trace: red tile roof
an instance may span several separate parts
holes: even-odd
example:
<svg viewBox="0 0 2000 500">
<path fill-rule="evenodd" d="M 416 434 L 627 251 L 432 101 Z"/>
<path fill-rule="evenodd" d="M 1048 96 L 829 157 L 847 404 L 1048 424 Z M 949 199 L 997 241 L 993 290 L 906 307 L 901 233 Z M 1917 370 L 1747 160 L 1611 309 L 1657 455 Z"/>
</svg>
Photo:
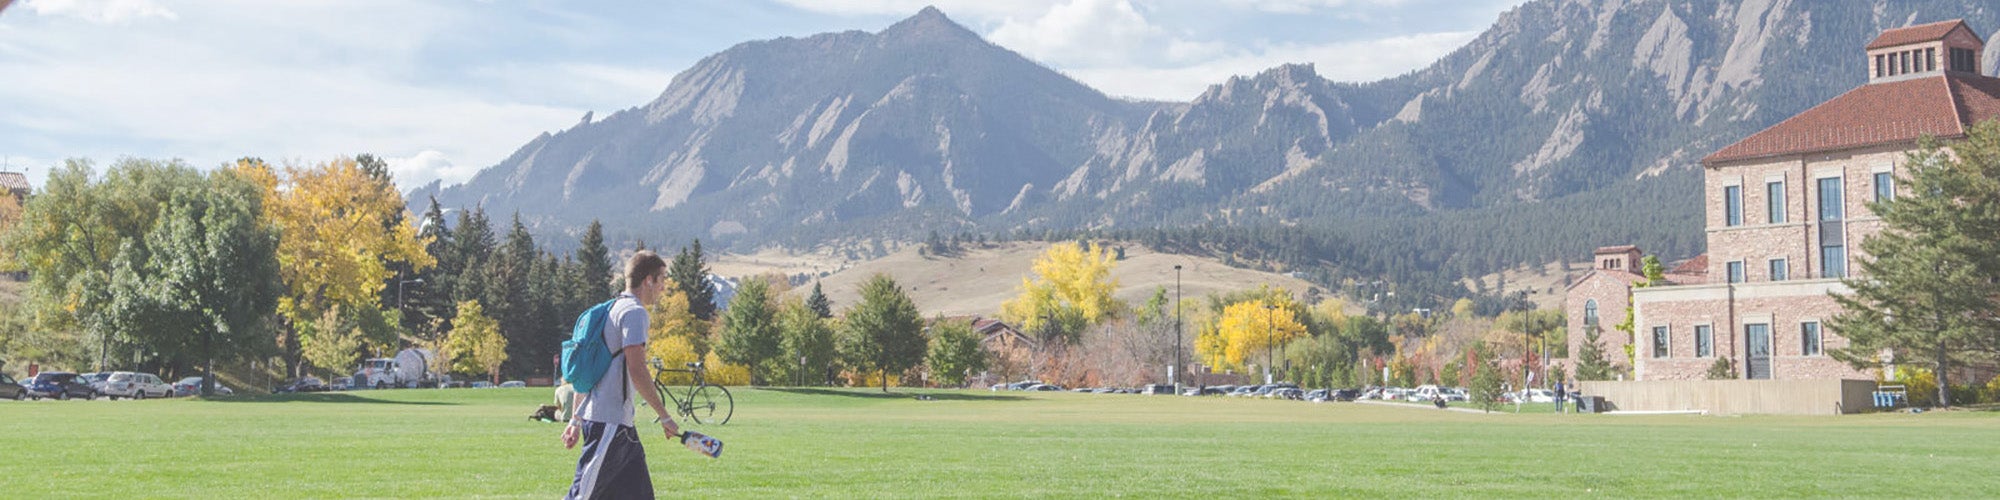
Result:
<svg viewBox="0 0 2000 500">
<path fill-rule="evenodd" d="M 1872 50 L 1887 47 L 1935 41 L 1943 38 L 1956 28 L 1965 26 L 1963 19 L 1938 22 L 1889 30 L 1883 32 L 1866 46 L 1866 50 Z"/>
<path fill-rule="evenodd" d="M 1708 254 L 1704 253 L 1683 261 L 1666 272 L 1669 274 L 1700 275 L 1706 275 L 1708 260 Z"/>
<path fill-rule="evenodd" d="M 1894 82 L 1870 84 L 1859 87 L 1713 153 L 1701 161 L 1706 165 L 1729 161 L 1912 142 L 1925 135 L 1947 138 L 1962 136 L 1970 125 L 2000 116 L 2000 78 L 1947 74 Z"/>
</svg>

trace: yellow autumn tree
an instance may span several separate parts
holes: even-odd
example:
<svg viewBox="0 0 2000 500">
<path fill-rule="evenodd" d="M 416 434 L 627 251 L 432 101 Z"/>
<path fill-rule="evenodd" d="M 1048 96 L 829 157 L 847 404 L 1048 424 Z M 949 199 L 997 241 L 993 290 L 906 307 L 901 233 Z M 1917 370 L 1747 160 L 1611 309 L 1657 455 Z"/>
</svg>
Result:
<svg viewBox="0 0 2000 500">
<path fill-rule="evenodd" d="M 448 351 L 455 354 L 457 358 L 451 366 L 463 373 L 476 373 L 485 374 L 492 379 L 497 379 L 501 365 L 507 360 L 507 340 L 500 334 L 497 321 L 485 314 L 480 303 L 474 299 L 457 303 L 458 313 L 454 320 L 454 328 L 450 333 L 446 343 Z"/>
<path fill-rule="evenodd" d="M 1280 349 L 1291 340 L 1308 336 L 1307 329 L 1297 318 L 1298 304 L 1287 300 L 1266 298 L 1240 302 L 1227 306 L 1222 314 L 1211 326 L 1204 328 L 1202 338 L 1197 339 L 1197 347 L 1204 359 L 1213 366 L 1244 367 L 1247 359 L 1264 360 L 1275 344 Z"/>
<path fill-rule="evenodd" d="M 277 251 L 280 273 L 288 292 L 278 300 L 278 311 L 302 337 L 316 329 L 298 327 L 321 319 L 330 311 L 339 310 L 365 317 L 358 322 L 368 327 L 364 341 L 382 351 L 395 348 L 394 321 L 379 321 L 383 314 L 378 298 L 390 275 L 387 262 L 404 262 L 420 270 L 434 265 L 434 259 L 424 251 L 427 242 L 417 236 L 414 226 L 407 223 L 405 202 L 387 175 L 370 174 L 350 158 L 339 158 L 308 167 L 286 167 L 281 173 L 258 160 L 241 160 L 231 168 L 264 189 L 263 218 L 280 228 L 281 235 Z M 297 342 L 284 342 L 290 350 L 311 340 L 302 338 Z"/>
<path fill-rule="evenodd" d="M 1113 255 L 1100 245 L 1092 243 L 1087 248 L 1077 243 L 1064 242 L 1051 245 L 1033 264 L 1034 278 L 1023 278 L 1020 295 L 1002 304 L 1002 318 L 1020 326 L 1022 330 L 1038 337 L 1059 337 L 1073 341 L 1086 326 L 1098 323 L 1111 316 L 1119 306 L 1113 294 L 1119 284 L 1109 276 L 1116 262 Z"/>
<path fill-rule="evenodd" d="M 681 371 L 655 371 L 654 376 L 661 384 L 682 385 L 692 382 L 692 374 L 686 371 L 686 363 L 703 360 L 706 382 L 719 385 L 745 385 L 749 383 L 748 367 L 723 363 L 712 350 L 710 335 L 714 329 L 712 323 L 696 318 L 689 308 L 686 295 L 670 287 L 655 303 L 647 306 L 650 318 L 647 352 L 649 360 L 658 359 L 664 369 Z"/>
</svg>

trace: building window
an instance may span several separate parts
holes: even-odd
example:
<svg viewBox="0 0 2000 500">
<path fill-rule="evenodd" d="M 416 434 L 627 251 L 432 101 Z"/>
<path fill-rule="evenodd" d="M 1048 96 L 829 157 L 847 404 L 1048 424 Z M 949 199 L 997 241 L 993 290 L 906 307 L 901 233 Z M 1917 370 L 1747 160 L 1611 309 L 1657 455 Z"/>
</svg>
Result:
<svg viewBox="0 0 2000 500">
<path fill-rule="evenodd" d="M 1873 175 L 1875 191 L 1875 202 L 1883 202 L 1893 200 L 1894 196 L 1894 182 L 1892 172 L 1878 172 Z"/>
<path fill-rule="evenodd" d="M 1771 281 L 1783 281 L 1788 279 L 1788 274 L 1787 259 L 1781 258 L 1769 260 L 1769 276 Z"/>
<path fill-rule="evenodd" d="M 1900 72 L 1903 74 L 1907 74 L 1911 72 L 1911 65 L 1912 59 L 1909 51 L 1904 51 L 1899 53 L 1899 58 Z"/>
<path fill-rule="evenodd" d="M 1935 48 L 1928 48 L 1924 50 L 1923 61 L 1924 71 L 1936 71 L 1936 61 Z"/>
<path fill-rule="evenodd" d="M 1844 214 L 1843 195 L 1841 179 L 1836 177 L 1818 179 L 1819 243 L 1823 277 L 1832 278 L 1845 278 L 1846 255 L 1844 249 Z"/>
<path fill-rule="evenodd" d="M 1784 185 L 1782 181 L 1767 183 L 1767 220 L 1771 223 L 1782 223 L 1786 221 L 1785 196 Z"/>
<path fill-rule="evenodd" d="M 1801 354 L 1807 356 L 1817 356 L 1822 354 L 1822 343 L 1820 324 L 1817 322 L 1805 322 L 1801 324 L 1801 337 L 1802 349 Z"/>
<path fill-rule="evenodd" d="M 1669 328 L 1664 326 L 1653 327 L 1653 345 L 1652 358 L 1665 358 L 1669 357 L 1668 353 L 1669 347 Z"/>
<path fill-rule="evenodd" d="M 1725 189 L 1725 225 L 1731 227 L 1742 225 L 1742 203 L 1741 186 L 1726 186 Z"/>
<path fill-rule="evenodd" d="M 1878 78 L 1885 76 L 1884 73 L 1884 56 L 1879 54 L 1874 56 L 1874 76 Z"/>
<path fill-rule="evenodd" d="M 1584 312 L 1584 323 L 1587 328 L 1594 328 L 1599 326 L 1598 305 L 1594 298 L 1586 301 Z"/>
<path fill-rule="evenodd" d="M 1950 58 L 1950 70 L 1962 72 L 1976 72 L 1976 57 L 1973 50 L 1962 48 L 1949 48 L 1948 51 Z"/>
<path fill-rule="evenodd" d="M 1741 283 L 1745 281 L 1745 263 L 1742 261 L 1731 261 L 1727 263 L 1727 283 Z"/>
<path fill-rule="evenodd" d="M 1698 325 L 1694 327 L 1695 334 L 1696 356 L 1705 358 L 1713 356 L 1713 338 L 1712 327 L 1708 325 Z"/>
</svg>

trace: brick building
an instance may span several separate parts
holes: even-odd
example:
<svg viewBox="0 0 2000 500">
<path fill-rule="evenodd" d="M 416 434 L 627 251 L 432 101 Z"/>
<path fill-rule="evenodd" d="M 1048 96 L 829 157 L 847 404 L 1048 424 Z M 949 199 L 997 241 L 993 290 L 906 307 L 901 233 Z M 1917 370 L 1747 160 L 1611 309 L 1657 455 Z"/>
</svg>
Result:
<svg viewBox="0 0 2000 500">
<path fill-rule="evenodd" d="M 1567 374 L 1573 376 L 1577 359 L 1590 331 L 1596 330 L 1606 358 L 1621 367 L 1628 367 L 1622 350 L 1630 341 L 1627 336 L 1612 327 L 1624 322 L 1631 295 L 1637 285 L 1646 282 L 1641 265 L 1642 252 L 1639 247 L 1627 245 L 1597 248 L 1593 253 L 1593 269 L 1566 287 L 1564 311 L 1568 334 L 1567 359 L 1553 360 L 1563 365 Z M 1691 285 L 1705 282 L 1705 257 L 1696 257 L 1664 271 L 1662 285 Z"/>
<path fill-rule="evenodd" d="M 1960 20 L 1887 30 L 1867 45 L 1856 69 L 1868 72 L 1868 83 L 1703 158 L 1708 282 L 1633 290 L 1636 343 L 1634 374 L 1638 380 L 1701 380 L 1717 359 L 1728 358 L 1742 379 L 1872 379 L 1874 374 L 1856 370 L 1826 354 L 1848 342 L 1824 323 L 1841 309 L 1828 293 L 1849 293 L 1840 280 L 1859 272 L 1860 242 L 1883 228 L 1865 203 L 1899 195 L 1895 178 L 1905 175 L 1905 155 L 1916 148 L 1920 137 L 1933 136 L 1946 141 L 1963 137 L 1972 124 L 2000 117 L 2000 79 L 1984 75 L 1979 61 L 1985 42 Z"/>
</svg>

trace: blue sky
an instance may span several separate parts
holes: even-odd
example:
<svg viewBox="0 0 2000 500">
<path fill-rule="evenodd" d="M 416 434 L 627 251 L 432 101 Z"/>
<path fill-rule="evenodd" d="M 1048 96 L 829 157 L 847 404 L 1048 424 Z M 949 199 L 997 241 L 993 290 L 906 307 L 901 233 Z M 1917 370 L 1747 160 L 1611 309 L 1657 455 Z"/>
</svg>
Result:
<svg viewBox="0 0 2000 500">
<path fill-rule="evenodd" d="M 0 163 L 8 170 L 26 171 L 38 186 L 49 167 L 67 158 L 88 158 L 103 166 L 121 157 L 178 158 L 203 169 L 246 155 L 280 162 L 311 163 L 342 155 L 373 153 L 388 159 L 405 189 L 438 179 L 455 184 L 504 158 L 535 135 L 573 126 L 585 111 L 606 113 L 643 104 L 657 96 L 677 73 L 708 55 L 745 41 L 847 30 L 878 31 L 930 4 L 988 39 L 1118 97 L 1187 101 L 1210 85 L 1284 63 L 1314 63 L 1321 76 L 1340 81 L 1371 81 L 1419 69 L 1470 40 L 1520 0 L 665 0 L 659 1 L 415 0 L 13 0 L 0 16 Z"/>
</svg>

